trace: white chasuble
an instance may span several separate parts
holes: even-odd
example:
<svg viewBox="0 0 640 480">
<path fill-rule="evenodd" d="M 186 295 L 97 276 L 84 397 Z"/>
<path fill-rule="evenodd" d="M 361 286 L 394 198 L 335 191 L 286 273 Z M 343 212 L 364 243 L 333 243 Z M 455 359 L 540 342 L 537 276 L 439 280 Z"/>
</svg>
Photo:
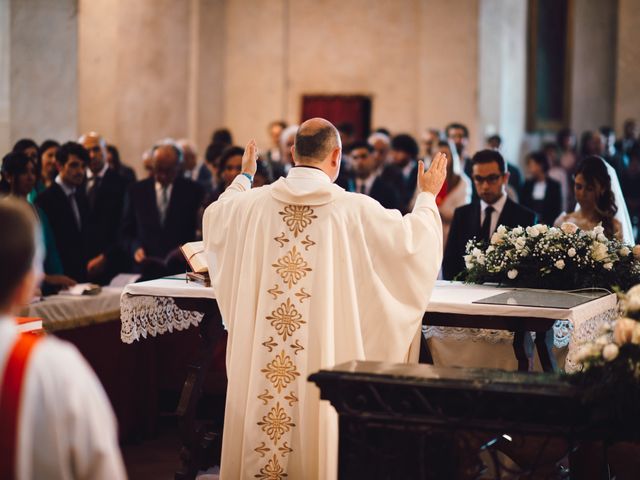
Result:
<svg viewBox="0 0 640 480">
<path fill-rule="evenodd" d="M 318 388 L 306 380 L 311 373 L 351 360 L 407 362 L 442 260 L 442 228 L 434 196 L 428 193 L 419 194 L 413 212 L 403 217 L 397 210 L 387 210 L 368 196 L 345 192 L 317 168 L 293 168 L 288 175 L 269 186 L 249 190 L 249 181 L 241 175 L 205 212 L 203 234 L 216 298 L 228 332 L 227 361 L 228 384 L 223 437 L 221 479 L 332 479 L 337 477 L 338 425 L 336 412 L 327 401 L 320 401 Z"/>
</svg>

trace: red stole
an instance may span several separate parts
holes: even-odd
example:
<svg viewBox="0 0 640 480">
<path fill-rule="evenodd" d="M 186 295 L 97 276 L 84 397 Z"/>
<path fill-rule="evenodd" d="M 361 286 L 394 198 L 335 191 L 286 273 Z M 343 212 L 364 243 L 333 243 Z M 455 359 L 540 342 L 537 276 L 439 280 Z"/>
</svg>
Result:
<svg viewBox="0 0 640 480">
<path fill-rule="evenodd" d="M 0 479 L 12 479 L 16 477 L 18 432 L 17 433 L 21 395 L 27 364 L 34 346 L 38 343 L 41 337 L 31 334 L 20 334 L 9 354 L 4 373 L 0 393 L 0 432 Z"/>
</svg>

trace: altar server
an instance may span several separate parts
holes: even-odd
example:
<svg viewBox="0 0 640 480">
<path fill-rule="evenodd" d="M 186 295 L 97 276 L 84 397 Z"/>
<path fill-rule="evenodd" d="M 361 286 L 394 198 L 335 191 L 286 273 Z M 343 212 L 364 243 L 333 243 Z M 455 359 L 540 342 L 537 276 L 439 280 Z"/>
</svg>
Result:
<svg viewBox="0 0 640 480">
<path fill-rule="evenodd" d="M 251 180 L 256 168 L 257 149 L 253 141 L 247 145 L 241 172 L 222 196 L 205 211 L 203 232 L 213 286 L 228 333 L 227 366 L 229 381 L 225 414 L 221 471 L 221 479 L 274 478 L 336 479 L 337 473 L 338 433 L 337 415 L 328 402 L 320 401 L 318 387 L 307 382 L 308 374 L 351 360 L 402 362 L 416 360 L 421 320 L 431 294 L 442 259 L 442 227 L 435 199 L 446 176 L 446 157 L 439 153 L 426 173 L 421 161 L 417 178 L 419 192 L 413 211 L 403 217 L 398 210 L 387 210 L 370 197 L 348 192 L 333 184 L 339 173 L 342 150 L 337 128 L 322 118 L 307 120 L 298 130 L 292 150 L 295 166 L 274 184 L 251 190 Z"/>
<path fill-rule="evenodd" d="M 117 441 L 115 418 L 104 390 L 86 362 L 74 347 L 53 337 L 37 337 L 31 334 L 20 334 L 12 316 L 16 310 L 30 301 L 40 275 L 41 256 L 35 242 L 35 221 L 28 207 L 9 199 L 0 201 L 0 256 L 0 479 L 124 479 L 126 475 Z"/>
</svg>

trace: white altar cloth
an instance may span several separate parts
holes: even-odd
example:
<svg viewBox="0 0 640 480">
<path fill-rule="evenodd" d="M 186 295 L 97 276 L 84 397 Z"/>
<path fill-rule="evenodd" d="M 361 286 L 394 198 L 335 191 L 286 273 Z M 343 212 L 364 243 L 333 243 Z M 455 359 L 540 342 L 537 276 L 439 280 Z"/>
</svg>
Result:
<svg viewBox="0 0 640 480">
<path fill-rule="evenodd" d="M 554 326 L 554 343 L 557 348 L 569 347 L 565 369 L 574 370 L 578 367 L 571 358 L 582 343 L 594 339 L 598 334 L 603 323 L 613 320 L 618 311 L 616 294 L 611 294 L 569 309 L 530 307 L 507 305 L 474 304 L 473 302 L 497 294 L 512 291 L 516 289 L 485 285 L 472 285 L 459 282 L 437 281 L 426 312 L 427 324 L 429 312 L 460 314 L 479 316 L 504 316 L 554 319 L 558 320 Z M 198 325 L 203 317 L 203 313 L 179 309 L 173 298 L 197 298 L 216 299 L 213 289 L 194 282 L 186 282 L 184 274 L 127 285 L 121 294 L 121 340 L 126 343 L 176 330 L 181 330 Z M 511 346 L 513 336 L 512 332 L 494 330 L 427 326 L 422 329 L 428 339 L 444 340 L 454 345 L 452 355 L 460 356 L 460 342 L 504 344 L 509 360 L 515 360 Z M 441 356 L 435 347 L 434 357 Z M 445 360 L 444 364 L 456 364 Z"/>
</svg>

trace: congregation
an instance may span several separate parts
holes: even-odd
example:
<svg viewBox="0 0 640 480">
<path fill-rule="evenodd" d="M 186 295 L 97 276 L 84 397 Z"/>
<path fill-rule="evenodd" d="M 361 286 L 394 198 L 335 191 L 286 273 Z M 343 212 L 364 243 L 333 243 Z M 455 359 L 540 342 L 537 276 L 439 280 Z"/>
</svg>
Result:
<svg viewBox="0 0 640 480">
<path fill-rule="evenodd" d="M 141 156 L 146 177 L 137 181 L 135 171 L 121 160 L 117 147 L 95 132 L 84 134 L 75 142 L 45 141 L 40 145 L 28 138 L 19 140 L 2 161 L 0 195 L 17 197 L 31 204 L 39 218 L 45 250 L 43 293 L 47 294 L 86 281 L 105 285 L 121 272 L 137 272 L 144 280 L 181 272 L 187 268 L 179 246 L 202 238 L 202 212 L 228 187 L 240 172 L 244 148 L 234 145 L 231 132 L 224 128 L 214 131 L 201 162 L 194 144 L 188 140 L 162 139 Z M 443 129 L 428 128 L 420 139 L 380 127 L 366 138 L 355 138 L 353 124 L 337 124 L 343 147 L 342 166 L 336 183 L 346 190 L 370 196 L 385 207 L 410 213 L 415 202 L 418 158 L 428 163 L 438 151 L 450 158 L 446 181 L 436 200 L 442 220 L 445 251 L 443 278 L 452 280 L 462 269 L 465 244 L 472 237 L 488 239 L 498 225 L 513 226 L 538 222 L 550 225 L 567 220 L 589 229 L 601 223 L 610 235 L 615 234 L 632 244 L 637 237 L 640 214 L 640 142 L 636 121 L 628 118 L 619 139 L 612 128 L 603 127 L 582 133 L 579 144 L 571 129 L 560 130 L 555 140 L 542 142 L 540 149 L 527 153 L 522 160 L 501 158 L 501 136 L 490 135 L 483 150 L 470 152 L 468 127 L 460 123 L 451 123 Z M 263 186 L 287 175 L 293 164 L 291 149 L 298 126 L 275 120 L 268 127 L 271 144 L 260 153 L 253 187 Z M 620 210 L 628 211 L 634 233 L 625 233 L 616 216 Z M 604 189 L 590 205 L 585 193 Z M 617 199 L 611 193 L 619 184 L 621 191 Z M 486 207 L 493 211 L 487 216 Z"/>
</svg>

